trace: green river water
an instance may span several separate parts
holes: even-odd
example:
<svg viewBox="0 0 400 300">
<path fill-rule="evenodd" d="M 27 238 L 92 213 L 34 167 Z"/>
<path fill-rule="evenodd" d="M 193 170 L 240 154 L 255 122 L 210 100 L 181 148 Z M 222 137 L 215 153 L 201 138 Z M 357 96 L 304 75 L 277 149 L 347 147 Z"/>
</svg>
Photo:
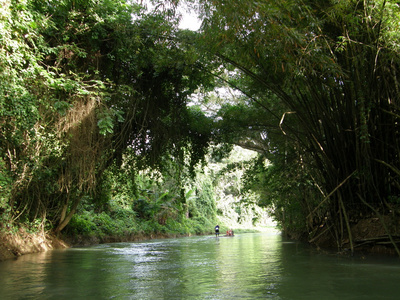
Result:
<svg viewBox="0 0 400 300">
<path fill-rule="evenodd" d="M 84 248 L 76 248 L 50 251 L 46 253 L 26 255 L 14 260 L 0 262 L 0 299 L 400 299 L 400 259 L 393 257 L 357 256 L 352 258 L 328 254 L 322 254 L 301 244 L 286 241 L 276 232 L 272 231 L 267 233 L 253 233 L 239 234 L 233 237 L 222 237 L 206 236 L 156 240 L 128 243 L 105 244 Z"/>
</svg>

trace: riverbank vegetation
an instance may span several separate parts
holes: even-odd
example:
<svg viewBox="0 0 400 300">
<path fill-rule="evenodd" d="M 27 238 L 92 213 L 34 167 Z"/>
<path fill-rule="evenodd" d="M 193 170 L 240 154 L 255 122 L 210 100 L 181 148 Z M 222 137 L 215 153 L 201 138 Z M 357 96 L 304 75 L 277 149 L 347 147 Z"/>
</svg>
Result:
<svg viewBox="0 0 400 300">
<path fill-rule="evenodd" d="M 322 246 L 351 251 L 367 246 L 389 247 L 400 255 L 397 245 L 400 228 L 398 222 L 400 189 L 399 132 L 399 30 L 400 7 L 396 1 L 378 0 L 360 1 L 235 1 L 153 1 L 149 9 L 143 1 L 103 0 L 73 1 L 2 0 L 0 11 L 0 223 L 0 234 L 9 236 L 21 229 L 62 237 L 78 243 L 89 237 L 96 241 L 121 240 L 141 235 L 184 235 L 210 233 L 217 222 L 223 222 L 226 227 L 264 224 L 268 212 L 286 234 Z M 198 12 L 203 26 L 197 32 L 179 29 L 180 9 L 183 4 Z M 236 147 L 252 151 L 247 154 Z"/>
</svg>

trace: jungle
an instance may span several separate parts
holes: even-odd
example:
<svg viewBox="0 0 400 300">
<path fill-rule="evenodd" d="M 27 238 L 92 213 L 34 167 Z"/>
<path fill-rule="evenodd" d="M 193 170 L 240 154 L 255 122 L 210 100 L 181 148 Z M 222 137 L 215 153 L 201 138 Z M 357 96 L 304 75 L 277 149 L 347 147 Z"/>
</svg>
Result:
<svg viewBox="0 0 400 300">
<path fill-rule="evenodd" d="M 0 0 L 0 230 L 2 258 L 68 245 L 211 233 L 218 222 L 224 228 L 246 229 L 268 226 L 270 217 L 286 236 L 321 247 L 349 253 L 366 248 L 399 255 L 400 172 L 399 101 L 400 5 L 394 0 L 337 1 L 293 0 L 234 1 L 174 0 L 159 1 L 101 0 Z M 179 23 L 187 11 L 194 11 L 202 24 L 198 30 L 181 29 Z"/>
</svg>

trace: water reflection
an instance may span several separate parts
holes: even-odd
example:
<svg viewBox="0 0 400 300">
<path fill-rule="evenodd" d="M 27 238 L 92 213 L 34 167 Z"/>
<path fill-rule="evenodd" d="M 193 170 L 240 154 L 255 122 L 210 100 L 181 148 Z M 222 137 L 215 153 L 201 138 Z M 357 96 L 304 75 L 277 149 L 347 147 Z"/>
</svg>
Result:
<svg viewBox="0 0 400 300">
<path fill-rule="evenodd" d="M 344 257 L 333 253 L 329 254 L 322 254 L 313 249 L 300 244 L 295 244 L 282 244 L 281 250 L 284 267 L 281 274 L 281 285 L 279 286 L 278 293 L 281 299 L 394 299 L 398 299 L 400 290 L 398 283 L 400 279 L 400 270 L 399 259 L 392 257 L 357 256 L 351 257 Z"/>
<path fill-rule="evenodd" d="M 279 284 L 280 278 L 279 274 L 282 268 L 281 264 L 280 251 L 281 244 L 279 235 L 252 235 L 241 238 L 231 240 L 221 239 L 221 247 L 218 247 L 219 273 L 219 278 L 223 287 L 230 287 L 232 295 L 241 295 L 245 297 L 268 296 L 276 295 L 275 290 Z"/>
<path fill-rule="evenodd" d="M 273 232 L 265 234 L 242 234 L 231 238 L 199 237 L 101 245 L 88 248 L 77 248 L 24 256 L 16 260 L 0 263 L 0 283 L 1 299 L 249 299 L 396 299 L 400 290 L 397 286 L 400 276 L 398 261 L 394 259 L 354 258 L 345 258 L 332 255 L 320 254 L 300 244 L 284 242 L 279 234 Z"/>
<path fill-rule="evenodd" d="M 194 297 L 220 299 L 232 299 L 229 297 L 239 295 L 249 297 L 273 293 L 265 288 L 265 281 L 269 277 L 264 275 L 270 268 L 275 271 L 270 273 L 272 278 L 270 287 L 274 287 L 278 277 L 278 269 L 275 265 L 279 264 L 279 259 L 276 259 L 276 253 L 279 253 L 279 243 L 269 243 L 255 236 L 249 239 L 237 237 L 233 238 L 220 238 L 200 237 L 175 240 L 168 240 L 156 242 L 152 241 L 138 244 L 120 244 L 120 248 L 112 250 L 113 255 L 112 260 L 105 262 L 111 264 L 119 277 L 122 269 L 126 268 L 121 273 L 130 275 L 125 280 L 119 282 L 119 296 L 126 295 L 134 295 L 138 298 L 143 297 L 150 299 L 158 298 L 175 299 L 179 297 Z M 276 234 L 269 237 L 280 238 Z M 130 264 L 118 263 L 120 261 L 124 261 Z M 114 268 L 116 263 L 118 264 L 118 268 Z"/>
</svg>

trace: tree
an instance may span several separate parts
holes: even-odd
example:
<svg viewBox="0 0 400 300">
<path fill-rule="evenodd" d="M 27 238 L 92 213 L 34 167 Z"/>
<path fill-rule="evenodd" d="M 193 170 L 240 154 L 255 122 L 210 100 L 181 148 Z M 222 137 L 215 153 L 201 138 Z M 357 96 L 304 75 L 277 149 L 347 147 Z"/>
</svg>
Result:
<svg viewBox="0 0 400 300">
<path fill-rule="evenodd" d="M 315 201 L 315 196 L 303 199 L 295 194 L 294 201 L 305 201 L 304 228 L 299 230 L 306 233 L 327 220 L 339 247 L 343 245 L 344 235 L 349 235 L 351 245 L 350 218 L 357 219 L 360 212 L 367 213 L 379 209 L 387 213 L 396 207 L 390 199 L 397 198 L 399 191 L 397 181 L 393 175 L 398 174 L 397 99 L 398 48 L 395 44 L 399 8 L 395 1 L 348 1 L 339 3 L 310 1 L 237 1 L 228 4 L 219 0 L 203 2 L 205 19 L 203 23 L 204 38 L 208 41 L 207 45 L 223 63 L 233 66 L 242 76 L 240 87 L 254 102 L 269 103 L 259 108 L 264 114 L 264 120 L 275 120 L 275 127 L 281 130 L 281 137 L 273 135 L 278 132 L 267 127 L 263 130 L 270 133 L 265 142 L 266 148 L 285 157 L 287 148 L 295 149 L 296 157 L 291 168 L 282 168 L 285 173 L 289 170 L 305 172 L 321 193 L 319 201 Z M 286 158 L 271 162 L 277 164 L 290 163 Z"/>
<path fill-rule="evenodd" d="M 181 163 L 185 162 L 182 153 L 187 150 L 194 154 L 191 158 L 192 165 L 198 162 L 208 143 L 209 131 L 200 128 L 191 112 L 186 106 L 187 97 L 201 84 L 205 86 L 212 84 L 212 75 L 202 71 L 201 61 L 189 47 L 174 40 L 174 36 L 179 34 L 190 39 L 190 32 L 179 32 L 171 20 L 171 10 L 157 11 L 147 16 L 142 6 L 122 1 L 33 1 L 8 1 L 1 11 L 2 37 L 5 45 L 1 47 L 1 76 L 4 80 L 1 91 L 2 136 L 0 140 L 1 154 L 3 159 L 1 177 L 5 181 L 12 180 L 8 203 L 2 200 L 1 209 L 10 213 L 10 220 L 20 218 L 31 222 L 38 219 L 42 225 L 48 220 L 58 233 L 67 225 L 83 197 L 95 192 L 103 174 L 110 166 L 121 165 L 125 151 L 133 152 L 140 167 L 161 166 L 163 156 L 173 155 Z"/>
</svg>

